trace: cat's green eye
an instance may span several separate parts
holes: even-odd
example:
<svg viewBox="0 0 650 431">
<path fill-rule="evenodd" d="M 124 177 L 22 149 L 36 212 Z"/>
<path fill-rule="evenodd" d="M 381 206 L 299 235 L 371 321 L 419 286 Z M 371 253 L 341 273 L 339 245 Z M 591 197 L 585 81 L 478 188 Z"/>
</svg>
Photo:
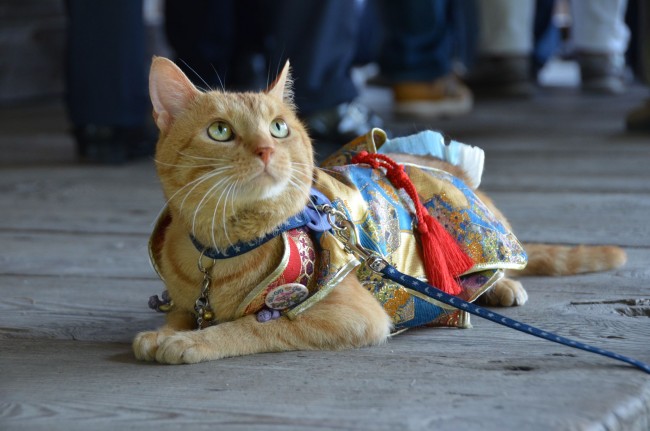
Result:
<svg viewBox="0 0 650 431">
<path fill-rule="evenodd" d="M 234 134 L 231 127 L 227 122 L 223 121 L 216 121 L 209 126 L 207 130 L 209 137 L 214 140 L 221 142 L 225 142 L 234 139 Z"/>
<path fill-rule="evenodd" d="M 270 127 L 270 131 L 271 135 L 277 138 L 286 138 L 289 134 L 289 130 L 288 126 L 284 120 L 277 118 L 271 122 Z"/>
</svg>

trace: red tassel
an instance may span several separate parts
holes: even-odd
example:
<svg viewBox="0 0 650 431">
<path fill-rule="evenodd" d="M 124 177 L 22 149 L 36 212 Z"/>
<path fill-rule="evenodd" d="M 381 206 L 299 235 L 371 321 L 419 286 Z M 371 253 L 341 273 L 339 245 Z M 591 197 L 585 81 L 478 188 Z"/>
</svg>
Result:
<svg viewBox="0 0 650 431">
<path fill-rule="evenodd" d="M 352 163 L 365 163 L 376 169 L 382 167 L 386 169 L 387 177 L 395 187 L 404 189 L 415 205 L 417 226 L 419 232 L 425 270 L 429 283 L 450 294 L 457 295 L 463 291 L 457 281 L 458 277 L 474 265 L 472 259 L 466 255 L 459 245 L 449 233 L 435 218 L 431 216 L 421 202 L 415 187 L 406 173 L 403 166 L 398 164 L 387 156 L 379 154 L 370 154 L 364 151 L 360 153 L 352 159 Z"/>
</svg>

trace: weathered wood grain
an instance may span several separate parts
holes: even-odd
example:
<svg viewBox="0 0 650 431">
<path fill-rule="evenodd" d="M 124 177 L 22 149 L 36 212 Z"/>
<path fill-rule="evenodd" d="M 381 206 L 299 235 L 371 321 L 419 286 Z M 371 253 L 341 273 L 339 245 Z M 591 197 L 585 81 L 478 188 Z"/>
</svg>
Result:
<svg viewBox="0 0 650 431">
<path fill-rule="evenodd" d="M 0 274 L 29 276 L 52 275 L 66 276 L 75 275 L 124 279 L 133 278 L 151 278 L 155 276 L 149 264 L 147 247 L 148 235 L 132 234 L 125 235 L 111 234 L 82 235 L 54 232 L 42 232 L 37 235 L 24 231 L 0 231 L 0 240 L 5 251 L 0 256 Z M 8 253 L 7 250 L 20 250 L 21 253 Z"/>
<path fill-rule="evenodd" d="M 162 323 L 162 316 L 147 309 L 147 298 L 163 290 L 162 282 L 154 278 L 140 279 L 121 277 L 41 275 L 29 275 L 0 276 L 0 338 L 35 338 L 116 341 L 128 342 L 136 331 L 154 327 Z M 602 274 L 588 274 L 571 277 L 528 277 L 521 280 L 531 292 L 530 304 L 509 312 L 521 319 L 533 319 L 539 325 L 550 325 L 549 329 L 562 330 L 569 315 L 577 321 L 584 318 L 596 338 L 626 339 L 626 332 L 640 332 L 650 337 L 650 270 L 647 266 L 650 256 L 650 251 L 630 249 L 628 263 L 624 268 Z M 477 325 L 487 324 L 475 318 Z"/>
<path fill-rule="evenodd" d="M 529 241 L 557 243 L 612 244 L 635 247 L 647 245 L 650 232 L 650 201 L 635 194 L 603 193 L 598 194 L 530 192 L 498 192 L 490 193 L 496 204 L 513 224 L 513 228 L 522 241 Z"/>
<path fill-rule="evenodd" d="M 0 230 L 92 232 L 148 233 L 152 228 L 156 217 L 165 202 L 153 169 L 153 162 L 149 161 L 123 167 L 71 166 L 56 168 L 23 168 L 5 169 L 0 179 L 0 211 L 5 215 L 0 222 Z"/>
<path fill-rule="evenodd" d="M 134 363 L 127 345 L 69 341 L 1 340 L 3 354 L 0 363 L 11 366 L 12 374 L 3 376 L 3 390 L 10 394 L 0 416 L 5 429 L 46 429 L 54 424 L 59 429 L 110 429 L 118 425 L 127 429 L 143 427 L 170 429 L 186 426 L 226 429 L 323 429 L 330 430 L 395 429 L 589 429 L 606 423 L 612 429 L 644 429 L 650 385 L 634 371 L 594 357 L 532 341 L 483 325 L 470 330 L 422 330 L 404 334 L 381 347 L 344 352 L 293 352 L 236 358 L 192 366 L 170 367 Z"/>
<path fill-rule="evenodd" d="M 614 143 L 610 147 L 591 149 L 587 151 L 576 151 L 571 148 L 533 150 L 529 149 L 506 150 L 488 149 L 482 186 L 487 192 L 525 190 L 529 192 L 563 193 L 572 192 L 600 194 L 601 193 L 650 193 L 650 170 L 648 166 L 646 146 Z M 606 159 L 609 163 L 601 163 Z"/>
<path fill-rule="evenodd" d="M 147 307 L 148 296 L 160 294 L 163 289 L 162 282 L 156 279 L 147 280 L 68 277 L 56 276 L 0 276 L 0 338 L 11 339 L 22 338 L 116 342 L 129 343 L 136 332 L 154 328 L 163 324 L 164 318 L 162 314 L 156 313 Z"/>
</svg>

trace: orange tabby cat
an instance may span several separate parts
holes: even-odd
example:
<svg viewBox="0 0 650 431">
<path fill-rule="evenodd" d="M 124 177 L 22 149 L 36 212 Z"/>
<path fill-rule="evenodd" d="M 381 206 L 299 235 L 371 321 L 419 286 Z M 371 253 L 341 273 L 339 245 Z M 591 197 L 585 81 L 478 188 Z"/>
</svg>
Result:
<svg viewBox="0 0 650 431">
<path fill-rule="evenodd" d="M 391 331 L 391 320 L 380 304 L 351 272 L 324 298 L 293 320 L 283 317 L 260 324 L 254 314 L 236 318 L 238 305 L 280 264 L 284 246 L 279 236 L 248 252 L 228 259 L 212 261 L 206 258 L 201 261 L 211 275 L 209 302 L 219 324 L 197 331 L 193 311 L 204 281 L 204 274 L 196 268 L 201 255 L 190 238 L 190 234 L 200 243 L 223 249 L 234 243 L 252 241 L 267 234 L 307 204 L 315 170 L 311 142 L 293 107 L 288 64 L 273 85 L 264 93 L 201 92 L 194 87 L 183 73 L 168 59 L 154 58 L 151 69 L 150 88 L 155 120 L 160 132 L 156 157 L 158 172 L 168 203 L 169 221 L 156 247 L 160 271 L 174 304 L 167 316 L 167 324 L 157 330 L 138 334 L 132 344 L 137 359 L 167 363 L 193 363 L 226 357 L 263 352 L 315 349 L 342 349 L 381 344 L 386 341 Z M 626 260 L 623 251 L 615 247 L 585 247 L 575 248 L 536 245 L 527 247 L 530 261 L 526 273 L 568 274 L 609 269 L 620 265 Z M 520 282 L 503 278 L 484 297 L 487 303 L 505 305 L 523 304 L 528 297 Z M 428 160 L 429 164 L 443 168 L 462 178 L 463 173 L 457 168 L 440 161 Z M 485 195 L 480 196 L 503 222 L 507 222 Z M 394 156 L 408 162 L 408 156 Z"/>
</svg>

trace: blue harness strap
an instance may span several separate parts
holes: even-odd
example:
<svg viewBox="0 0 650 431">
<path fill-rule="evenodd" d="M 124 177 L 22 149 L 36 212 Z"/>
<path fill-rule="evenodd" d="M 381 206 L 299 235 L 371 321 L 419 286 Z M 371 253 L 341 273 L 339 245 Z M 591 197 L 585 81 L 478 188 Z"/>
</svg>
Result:
<svg viewBox="0 0 650 431">
<path fill-rule="evenodd" d="M 424 282 L 400 272 L 391 265 L 386 265 L 380 272 L 383 276 L 408 288 L 416 291 L 438 301 L 501 325 L 550 341 L 604 356 L 630 364 L 650 374 L 650 365 L 635 359 L 610 351 L 599 348 L 551 333 L 512 319 L 463 300 L 448 294 Z"/>
<path fill-rule="evenodd" d="M 190 235 L 190 239 L 197 250 L 201 252 L 206 257 L 217 260 L 230 258 L 244 254 L 254 249 L 287 231 L 301 227 L 306 226 L 313 231 L 322 232 L 331 229 L 326 217 L 314 208 L 318 205 L 330 204 L 329 199 L 319 191 L 312 187 L 310 193 L 309 203 L 301 212 L 291 217 L 271 232 L 263 236 L 248 242 L 239 242 L 230 246 L 223 250 L 203 245 L 194 235 Z"/>
</svg>

